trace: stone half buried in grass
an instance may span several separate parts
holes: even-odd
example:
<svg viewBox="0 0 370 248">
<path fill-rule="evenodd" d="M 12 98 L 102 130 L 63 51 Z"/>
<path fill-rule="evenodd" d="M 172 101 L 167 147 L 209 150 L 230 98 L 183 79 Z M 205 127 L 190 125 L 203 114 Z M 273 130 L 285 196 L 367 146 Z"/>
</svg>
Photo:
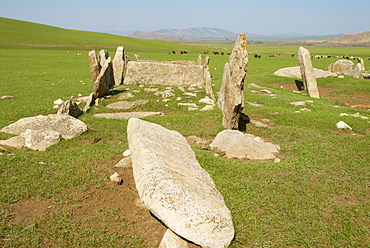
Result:
<svg viewBox="0 0 370 248">
<path fill-rule="evenodd" d="M 275 154 L 279 154 L 280 146 L 276 145 L 269 142 L 265 142 L 260 138 L 254 136 L 250 134 L 245 134 L 239 131 L 235 130 L 222 130 L 216 137 L 210 145 L 211 149 L 220 152 L 226 152 L 226 158 L 248 159 L 253 160 L 260 160 L 275 159 Z"/>
</svg>

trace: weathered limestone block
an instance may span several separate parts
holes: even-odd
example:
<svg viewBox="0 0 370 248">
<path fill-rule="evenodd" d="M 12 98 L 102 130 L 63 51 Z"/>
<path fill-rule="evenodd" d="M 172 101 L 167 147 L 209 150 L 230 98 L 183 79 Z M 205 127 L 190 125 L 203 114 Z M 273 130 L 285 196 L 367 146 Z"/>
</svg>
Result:
<svg viewBox="0 0 370 248">
<path fill-rule="evenodd" d="M 124 50 L 123 46 L 118 46 L 116 52 L 115 56 L 112 62 L 113 66 L 114 81 L 115 85 L 115 86 L 119 86 L 123 81 L 123 74 L 126 70 L 127 64 L 129 60 L 129 58 L 126 54 Z"/>
<path fill-rule="evenodd" d="M 354 65 L 354 64 L 352 61 L 343 59 L 341 59 L 337 61 L 336 62 L 329 65 L 328 70 L 335 73 L 348 75 L 349 72 L 353 69 Z"/>
<path fill-rule="evenodd" d="M 191 85 L 193 84 L 203 88 L 205 83 L 204 77 L 203 66 L 199 65 L 189 64 L 184 65 L 178 63 L 146 61 L 131 61 L 128 62 L 126 75 L 124 83 L 126 84 L 139 85 L 166 85 L 170 86 Z"/>
<path fill-rule="evenodd" d="M 222 248 L 229 245 L 234 236 L 234 229 L 231 214 L 224 201 L 223 197 L 219 192 L 210 176 L 199 164 L 194 153 L 184 137 L 180 133 L 166 129 L 161 126 L 134 118 L 131 118 L 128 123 L 127 131 L 128 135 L 129 148 L 131 155 L 134 178 L 139 195 L 146 207 L 170 229 L 178 235 L 203 247 Z"/>
<path fill-rule="evenodd" d="M 93 50 L 88 53 L 88 57 L 89 61 L 90 71 L 92 75 L 92 82 L 94 83 L 96 80 L 99 74 L 99 72 L 101 68 L 100 63 L 99 65 L 98 61 L 96 57 L 96 53 L 95 50 Z"/>
<path fill-rule="evenodd" d="M 316 79 L 311 60 L 310 54 L 308 50 L 301 46 L 298 50 L 298 59 L 299 59 L 302 78 L 303 84 L 304 82 L 305 89 L 308 93 L 310 97 L 319 98 L 320 98 Z"/>
<path fill-rule="evenodd" d="M 222 122 L 223 126 L 227 129 L 239 129 L 239 120 L 241 115 L 244 108 L 244 80 L 247 72 L 248 64 L 248 58 L 247 43 L 245 34 L 240 34 L 236 41 L 228 62 L 225 64 L 223 74 L 221 89 L 219 94 L 219 98 L 217 103 L 223 114 Z"/>
<path fill-rule="evenodd" d="M 59 109 L 57 113 L 58 115 L 61 114 L 68 114 L 76 118 L 80 116 L 84 112 L 80 109 L 79 109 L 78 105 L 74 102 L 70 100 L 66 100 L 68 101 L 63 102 Z"/>
<path fill-rule="evenodd" d="M 59 115 L 53 114 L 46 116 L 41 115 L 33 117 L 29 117 L 23 118 L 14 123 L 0 129 L 0 132 L 16 135 L 23 133 L 28 129 L 35 130 L 51 130 L 56 131 L 60 133 L 63 139 L 71 139 L 82 134 L 83 132 L 87 131 L 87 125 L 83 122 L 67 114 L 61 114 Z"/>
</svg>

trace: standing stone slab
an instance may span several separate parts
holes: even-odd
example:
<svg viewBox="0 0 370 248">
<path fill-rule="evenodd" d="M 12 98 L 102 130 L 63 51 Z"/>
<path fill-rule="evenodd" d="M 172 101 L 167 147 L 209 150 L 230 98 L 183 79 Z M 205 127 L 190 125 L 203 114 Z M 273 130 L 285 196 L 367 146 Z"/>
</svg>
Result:
<svg viewBox="0 0 370 248">
<path fill-rule="evenodd" d="M 305 89 L 308 93 L 310 97 L 319 98 L 320 98 L 316 79 L 309 51 L 303 47 L 301 46 L 298 50 L 298 57 L 299 59 L 302 78 L 305 88 Z"/>
<path fill-rule="evenodd" d="M 229 245 L 234 236 L 234 229 L 231 214 L 224 202 L 223 196 L 219 192 L 210 176 L 199 164 L 190 146 L 182 135 L 175 131 L 168 130 L 161 126 L 134 118 L 131 118 L 128 123 L 127 131 L 128 135 L 129 148 L 131 155 L 134 176 L 137 189 L 140 196 L 146 207 L 170 229 L 178 235 L 203 247 L 222 248 Z"/>
<path fill-rule="evenodd" d="M 110 89 L 113 88 L 114 83 L 113 81 L 112 72 L 112 68 L 111 59 L 109 56 L 108 59 L 106 59 L 102 60 L 102 64 L 101 65 L 102 67 L 100 73 L 98 77 L 94 83 L 94 90 L 93 94 L 95 99 L 98 98 L 102 97 L 110 93 Z"/>
<path fill-rule="evenodd" d="M 92 75 L 92 82 L 94 83 L 98 77 L 99 76 L 100 66 L 96 57 L 96 53 L 95 50 L 93 50 L 88 53 L 88 57 L 89 61 L 90 71 Z"/>
<path fill-rule="evenodd" d="M 123 46 L 118 46 L 116 52 L 115 56 L 112 62 L 113 64 L 113 68 L 114 80 L 115 86 L 119 86 L 123 81 L 123 73 L 126 69 L 127 63 L 129 59 L 124 50 Z"/>
<path fill-rule="evenodd" d="M 239 129 L 239 120 L 241 115 L 244 108 L 244 80 L 247 72 L 248 64 L 248 58 L 247 43 L 245 34 L 240 34 L 236 41 L 228 62 L 225 64 L 223 74 L 221 89 L 219 94 L 218 105 L 221 110 L 223 114 L 222 122 L 223 126 L 227 129 Z"/>
</svg>

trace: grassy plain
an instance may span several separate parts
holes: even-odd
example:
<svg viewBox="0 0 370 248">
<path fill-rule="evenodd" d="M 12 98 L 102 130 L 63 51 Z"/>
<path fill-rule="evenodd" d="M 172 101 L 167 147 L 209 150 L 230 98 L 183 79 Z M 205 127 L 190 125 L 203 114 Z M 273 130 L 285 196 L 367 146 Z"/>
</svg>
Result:
<svg viewBox="0 0 370 248">
<path fill-rule="evenodd" d="M 370 151 L 370 120 L 349 116 L 340 117 L 340 113 L 355 114 L 370 117 L 368 109 L 354 109 L 351 105 L 370 105 L 370 80 L 346 77 L 342 79 L 332 78 L 317 80 L 322 98 L 313 100 L 303 93 L 295 93 L 296 83 L 294 79 L 272 76 L 277 69 L 298 65 L 297 57 L 292 58 L 289 54 L 297 52 L 298 47 L 251 45 L 248 51 L 262 54 L 261 60 L 250 56 L 248 73 L 245 84 L 245 113 L 251 118 L 257 120 L 269 119 L 269 129 L 248 124 L 246 131 L 281 146 L 281 163 L 228 160 L 214 156 L 214 152 L 199 146 L 193 145 L 198 161 L 210 173 L 232 213 L 236 234 L 231 247 L 370 247 Z M 72 140 L 64 140 L 42 152 L 1 147 L 0 153 L 0 205 L 0 241 L 3 247 L 157 247 L 165 228 L 137 203 L 137 196 L 130 169 L 117 169 L 113 167 L 122 157 L 122 152 L 128 148 L 126 133 L 127 120 L 93 118 L 92 113 L 112 111 L 104 107 L 109 103 L 118 101 L 118 93 L 106 99 L 79 118 L 89 126 L 88 132 Z M 230 52 L 231 46 L 218 47 L 196 46 L 135 39 L 111 35 L 61 29 L 0 18 L 0 95 L 13 95 L 14 99 L 0 101 L 0 128 L 23 117 L 55 113 L 52 102 L 59 98 L 66 100 L 78 94 L 87 95 L 93 90 L 87 59 L 87 51 L 106 49 L 113 57 L 116 46 L 123 45 L 131 59 L 136 52 L 144 59 L 169 60 L 196 60 L 199 52 L 216 50 Z M 140 87 L 119 86 L 115 92 L 142 90 L 133 99 L 149 99 L 150 103 L 140 106 L 136 110 L 165 111 L 165 116 L 143 118 L 179 132 L 185 136 L 192 135 L 209 138 L 215 137 L 222 129 L 220 110 L 190 112 L 173 100 L 167 106 L 151 93 L 144 92 Z M 365 67 L 370 68 L 368 48 L 350 47 L 309 47 L 311 54 L 359 56 L 365 58 Z M 215 92 L 220 89 L 223 66 L 229 57 L 211 54 L 210 66 Z M 313 59 L 314 68 L 326 69 L 336 58 Z M 117 170 L 125 180 L 123 185 L 112 185 L 107 178 Z M 298 112 L 301 107 L 294 107 L 290 101 L 314 100 L 306 106 L 312 112 Z M 354 130 L 337 130 L 335 124 L 342 119 Z M 276 94 L 275 99 L 255 87 L 252 82 Z M 205 94 L 201 91 L 197 97 L 185 100 L 196 103 Z M 173 50 L 187 50 L 188 54 L 168 54 Z M 265 107 L 253 107 L 246 102 L 262 103 Z M 0 133 L 0 140 L 11 136 Z M 90 142 L 97 137 L 102 139 L 96 143 Z M 282 54 L 272 58 L 269 54 Z"/>
</svg>

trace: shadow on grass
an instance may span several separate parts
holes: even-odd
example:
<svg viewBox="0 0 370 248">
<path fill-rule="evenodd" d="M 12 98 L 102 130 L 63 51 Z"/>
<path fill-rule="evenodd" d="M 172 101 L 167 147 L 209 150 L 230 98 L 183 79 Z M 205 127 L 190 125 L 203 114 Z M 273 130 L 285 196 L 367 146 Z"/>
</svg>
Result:
<svg viewBox="0 0 370 248">
<path fill-rule="evenodd" d="M 295 80 L 295 84 L 296 84 L 298 90 L 301 91 L 306 90 L 304 89 L 304 85 L 303 81 L 299 80 Z"/>
</svg>

